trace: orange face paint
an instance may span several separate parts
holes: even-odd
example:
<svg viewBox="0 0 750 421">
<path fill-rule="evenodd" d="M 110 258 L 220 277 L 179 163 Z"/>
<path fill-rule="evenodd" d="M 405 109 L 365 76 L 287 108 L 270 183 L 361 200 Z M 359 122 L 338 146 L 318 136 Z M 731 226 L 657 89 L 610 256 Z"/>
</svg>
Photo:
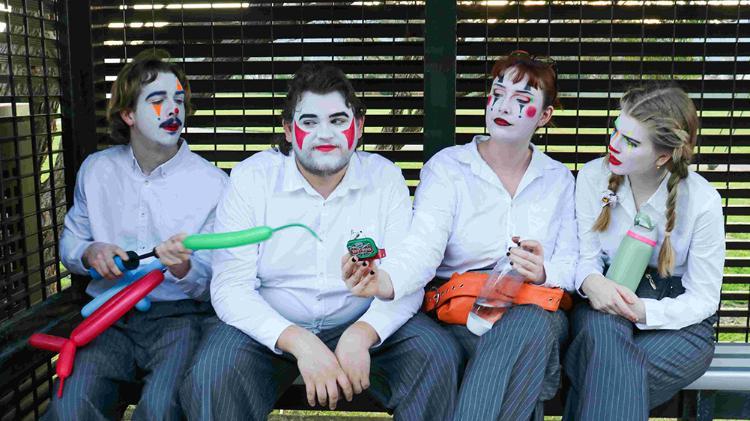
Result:
<svg viewBox="0 0 750 421">
<path fill-rule="evenodd" d="M 178 91 L 182 91 L 184 90 L 183 87 L 180 82 L 179 79 L 178 79 L 176 83 L 176 90 Z"/>
<path fill-rule="evenodd" d="M 161 117 L 161 111 L 162 105 L 160 102 L 159 104 L 153 103 L 155 104 L 151 104 L 158 119 L 159 118 Z"/>
</svg>

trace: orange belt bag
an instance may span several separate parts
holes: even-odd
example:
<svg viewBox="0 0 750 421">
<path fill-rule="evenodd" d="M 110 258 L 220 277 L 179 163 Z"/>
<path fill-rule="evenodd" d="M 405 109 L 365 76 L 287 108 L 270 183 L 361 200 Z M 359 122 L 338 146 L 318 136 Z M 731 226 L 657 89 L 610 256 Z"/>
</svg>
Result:
<svg viewBox="0 0 750 421">
<path fill-rule="evenodd" d="M 468 272 L 462 274 L 454 273 L 448 281 L 437 288 L 433 287 L 425 292 L 422 310 L 427 313 L 434 311 L 437 319 L 445 323 L 465 325 L 469 314 L 484 284 L 488 277 L 488 273 L 476 272 Z M 518 291 L 513 301 L 514 305 L 535 304 L 549 311 L 555 311 L 559 308 L 568 311 L 572 306 L 572 297 L 560 288 L 551 288 L 528 283 L 524 283 Z"/>
</svg>

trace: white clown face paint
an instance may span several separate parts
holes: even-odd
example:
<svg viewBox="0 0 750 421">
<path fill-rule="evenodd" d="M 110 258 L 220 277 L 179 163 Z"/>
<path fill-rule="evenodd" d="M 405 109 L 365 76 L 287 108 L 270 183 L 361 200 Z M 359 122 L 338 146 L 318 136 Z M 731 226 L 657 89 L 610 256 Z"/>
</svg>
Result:
<svg viewBox="0 0 750 421">
<path fill-rule="evenodd" d="M 644 174 L 653 170 L 660 156 L 649 137 L 647 128 L 642 124 L 627 114 L 621 113 L 615 122 L 615 126 L 609 142 L 609 168 L 616 175 Z"/>
<path fill-rule="evenodd" d="M 304 92 L 295 110 L 293 120 L 289 127 L 285 127 L 287 141 L 291 142 L 299 164 L 306 170 L 315 175 L 326 176 L 337 173 L 347 165 L 357 145 L 357 140 L 361 134 L 362 129 L 354 117 L 354 111 L 346 105 L 344 97 L 338 92 L 332 92 L 325 94 L 318 94 L 310 92 Z"/>
<path fill-rule="evenodd" d="M 522 142 L 528 142 L 535 131 L 547 121 L 541 122 L 545 112 L 544 103 L 544 95 L 541 90 L 528 85 L 528 76 L 515 83 L 513 82 L 517 69 L 512 67 L 503 74 L 493 80 L 491 91 L 486 104 L 486 127 L 491 139 L 507 143 Z"/>
<path fill-rule="evenodd" d="M 161 72 L 154 81 L 142 87 L 136 102 L 134 117 L 134 127 L 146 138 L 157 143 L 167 146 L 175 145 L 179 140 L 185 121 L 185 93 L 182 85 L 173 73 Z"/>
</svg>

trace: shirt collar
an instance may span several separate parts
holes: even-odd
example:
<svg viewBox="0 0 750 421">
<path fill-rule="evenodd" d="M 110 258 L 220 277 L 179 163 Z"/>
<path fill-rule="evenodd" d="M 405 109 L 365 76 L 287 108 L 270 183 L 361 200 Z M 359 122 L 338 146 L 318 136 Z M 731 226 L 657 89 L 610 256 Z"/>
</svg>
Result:
<svg viewBox="0 0 750 421">
<path fill-rule="evenodd" d="M 364 172 L 362 159 L 359 153 L 355 152 L 351 157 L 345 174 L 341 181 L 334 191 L 329 197 L 329 199 L 344 194 L 348 191 L 365 187 L 370 184 L 371 179 L 369 175 Z M 290 192 L 302 189 L 313 195 L 319 195 L 304 177 L 300 171 L 297 165 L 293 149 L 288 155 L 284 156 L 283 177 L 283 182 L 281 186 L 281 191 Z"/>
<path fill-rule="evenodd" d="M 190 151 L 188 144 L 184 138 L 180 138 L 180 145 L 176 154 L 167 161 L 163 163 L 153 170 L 150 176 L 160 175 L 164 177 L 174 172 L 177 168 L 181 166 L 186 157 Z M 138 174 L 145 176 L 139 165 L 135 156 L 131 145 L 128 145 L 127 150 L 127 154 L 129 157 L 131 164 L 131 169 Z"/>
<path fill-rule="evenodd" d="M 668 187 L 669 173 L 662 181 L 657 189 L 645 203 L 640 208 L 649 207 L 652 209 L 658 214 L 662 214 L 666 212 L 666 201 L 668 194 Z M 633 193 L 630 184 L 629 177 L 625 176 L 623 181 L 617 193 L 618 199 L 622 201 L 623 206 L 634 216 L 636 212 L 636 210 Z"/>
<path fill-rule="evenodd" d="M 476 135 L 469 144 L 463 145 L 461 150 L 458 155 L 458 160 L 469 165 L 472 171 L 478 176 L 484 178 L 493 183 L 500 183 L 495 174 L 481 156 L 478 150 L 478 144 L 491 139 L 486 135 Z M 532 143 L 529 144 L 532 151 L 532 158 L 517 190 L 517 195 L 526 186 L 532 182 L 536 178 L 543 176 L 544 170 L 554 168 L 552 159 L 542 152 Z"/>
</svg>

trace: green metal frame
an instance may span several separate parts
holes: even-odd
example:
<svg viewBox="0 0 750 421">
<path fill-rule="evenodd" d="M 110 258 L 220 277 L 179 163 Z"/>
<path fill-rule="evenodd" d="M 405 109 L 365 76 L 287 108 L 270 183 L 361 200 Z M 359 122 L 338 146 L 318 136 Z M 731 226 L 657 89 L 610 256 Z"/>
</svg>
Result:
<svg viewBox="0 0 750 421">
<path fill-rule="evenodd" d="M 426 2 L 425 10 L 424 85 L 424 140 L 423 149 L 425 162 L 443 148 L 455 145 L 455 139 L 456 119 L 455 115 L 456 101 L 456 66 L 457 6 L 455 1 L 444 1 L 432 0 Z"/>
</svg>

